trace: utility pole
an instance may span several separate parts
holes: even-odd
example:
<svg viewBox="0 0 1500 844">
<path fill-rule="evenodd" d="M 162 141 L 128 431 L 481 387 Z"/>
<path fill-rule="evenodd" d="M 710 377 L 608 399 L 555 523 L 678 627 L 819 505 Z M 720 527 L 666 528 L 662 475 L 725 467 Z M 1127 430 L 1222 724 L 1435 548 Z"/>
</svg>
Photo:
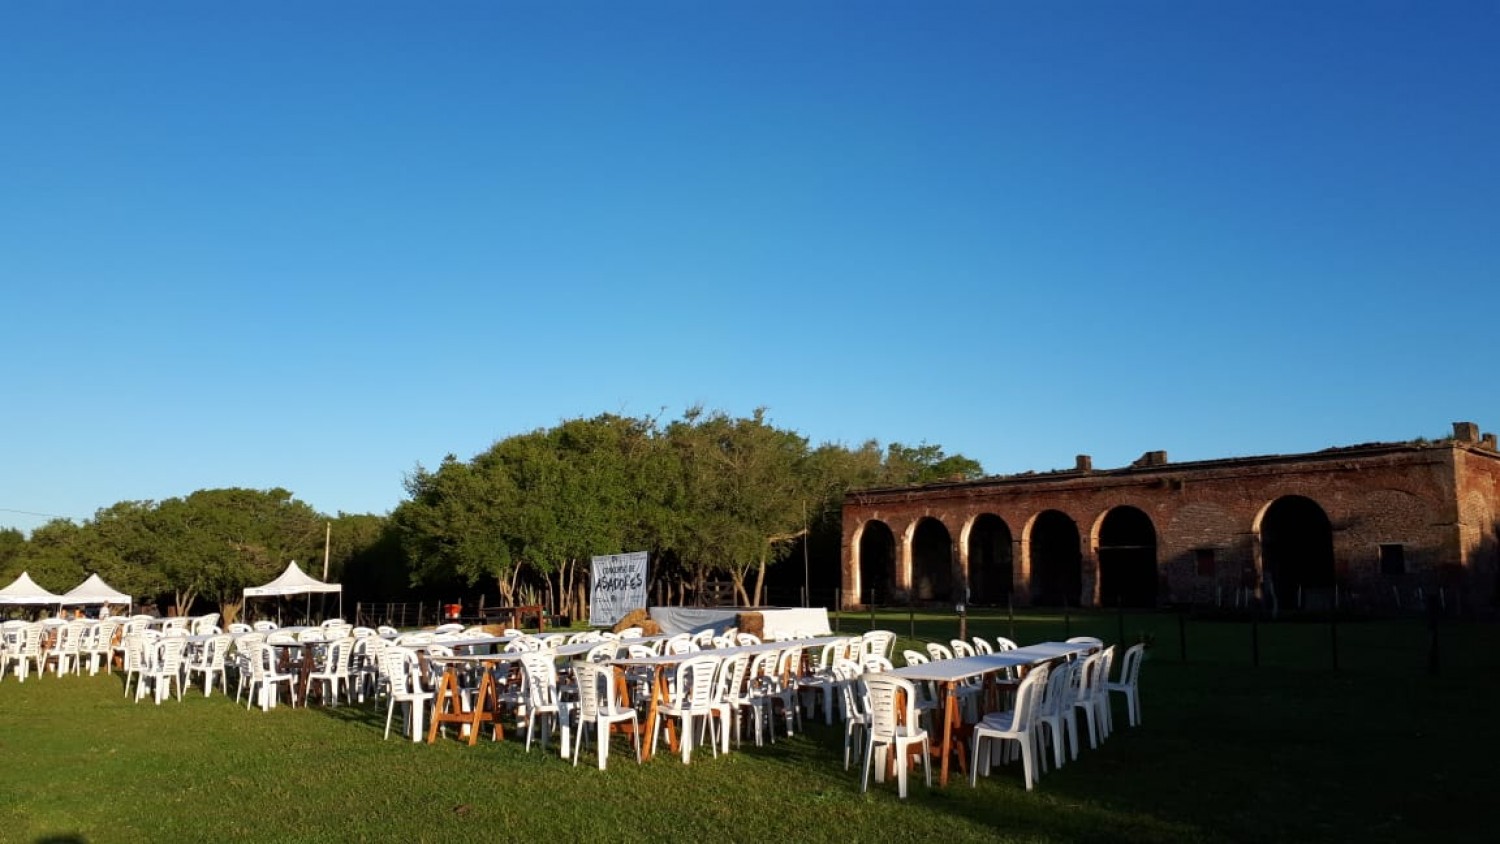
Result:
<svg viewBox="0 0 1500 844">
<path fill-rule="evenodd" d="M 331 522 L 326 523 L 324 556 L 323 561 L 323 570 L 322 579 L 327 583 L 328 577 L 331 537 Z"/>
</svg>

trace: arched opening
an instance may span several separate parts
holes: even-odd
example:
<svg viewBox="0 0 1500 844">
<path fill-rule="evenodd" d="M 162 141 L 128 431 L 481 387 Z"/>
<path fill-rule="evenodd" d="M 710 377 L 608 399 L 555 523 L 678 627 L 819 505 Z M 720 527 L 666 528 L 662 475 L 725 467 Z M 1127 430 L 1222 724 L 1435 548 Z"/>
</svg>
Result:
<svg viewBox="0 0 1500 844">
<path fill-rule="evenodd" d="M 1313 500 L 1300 496 L 1286 496 L 1273 502 L 1264 513 L 1260 527 L 1263 585 L 1273 596 L 1278 606 L 1285 608 L 1297 607 L 1305 590 L 1331 590 L 1335 581 L 1332 526 L 1324 510 Z"/>
<path fill-rule="evenodd" d="M 1135 507 L 1121 506 L 1112 509 L 1105 515 L 1100 525 L 1098 539 L 1099 597 L 1101 606 L 1154 607 L 1157 601 L 1158 584 L 1156 532 L 1149 516 Z"/>
<path fill-rule="evenodd" d="M 1014 567 L 1012 534 L 1007 524 L 994 514 L 983 514 L 976 518 L 969 531 L 968 546 L 968 569 L 970 600 L 977 604 L 1001 605 L 1006 603 L 1012 592 Z"/>
<path fill-rule="evenodd" d="M 953 596 L 953 564 L 952 541 L 948 530 L 939 520 L 924 517 L 917 525 L 913 537 L 912 557 L 913 567 L 912 576 L 913 599 L 921 601 L 950 601 Z"/>
<path fill-rule="evenodd" d="M 1032 604 L 1042 606 L 1079 605 L 1082 587 L 1082 561 L 1079 532 L 1076 523 L 1063 512 L 1048 509 L 1037 516 L 1030 530 L 1029 550 L 1031 578 Z"/>
<path fill-rule="evenodd" d="M 857 598 L 860 603 L 889 604 L 895 582 L 896 544 L 894 534 L 884 522 L 870 521 L 864 525 L 859 542 L 859 566 L 861 589 Z"/>
</svg>

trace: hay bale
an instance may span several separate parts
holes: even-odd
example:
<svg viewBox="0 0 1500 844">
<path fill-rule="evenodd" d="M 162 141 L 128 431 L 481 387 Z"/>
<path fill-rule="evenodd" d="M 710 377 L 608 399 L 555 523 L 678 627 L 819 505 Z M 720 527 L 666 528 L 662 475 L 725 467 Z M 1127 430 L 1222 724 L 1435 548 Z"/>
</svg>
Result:
<svg viewBox="0 0 1500 844">
<path fill-rule="evenodd" d="M 644 631 L 648 623 L 653 625 L 657 624 L 650 619 L 648 610 L 641 608 L 629 612 L 611 629 L 616 633 L 631 627 L 641 627 Z"/>
<path fill-rule="evenodd" d="M 736 621 L 739 632 L 752 634 L 764 641 L 764 621 L 763 614 L 759 612 L 744 612 L 737 615 Z"/>
</svg>

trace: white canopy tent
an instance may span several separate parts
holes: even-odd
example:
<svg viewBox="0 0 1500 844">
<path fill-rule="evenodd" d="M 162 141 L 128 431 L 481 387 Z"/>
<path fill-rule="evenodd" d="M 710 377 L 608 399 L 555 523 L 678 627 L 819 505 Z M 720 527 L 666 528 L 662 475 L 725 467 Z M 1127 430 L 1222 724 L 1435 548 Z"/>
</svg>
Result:
<svg viewBox="0 0 1500 844">
<path fill-rule="evenodd" d="M 23 571 L 13 582 L 0 590 L 0 605 L 62 605 L 64 598 L 39 586 L 30 578 L 28 573 Z"/>
<path fill-rule="evenodd" d="M 338 592 L 339 596 L 339 613 L 342 617 L 342 584 L 330 584 L 315 579 L 304 573 L 293 559 L 284 571 L 273 580 L 261 586 L 246 588 L 243 594 L 246 599 L 257 597 L 281 597 L 304 594 Z"/>
<path fill-rule="evenodd" d="M 115 604 L 133 606 L 133 598 L 110 587 L 97 573 L 93 573 L 85 581 L 62 596 L 61 603 L 68 605 L 90 605 L 94 604 L 107 605 Z"/>
</svg>

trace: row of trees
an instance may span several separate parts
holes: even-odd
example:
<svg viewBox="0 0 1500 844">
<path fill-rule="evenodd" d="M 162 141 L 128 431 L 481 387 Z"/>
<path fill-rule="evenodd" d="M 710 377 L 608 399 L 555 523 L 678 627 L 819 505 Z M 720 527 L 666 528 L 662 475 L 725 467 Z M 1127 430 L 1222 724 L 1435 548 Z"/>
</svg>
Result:
<svg viewBox="0 0 1500 844">
<path fill-rule="evenodd" d="M 805 436 L 770 424 L 761 410 L 742 418 L 694 408 L 664 426 L 658 419 L 602 415 L 506 438 L 466 462 L 451 455 L 433 470 L 419 467 L 406 478 L 407 498 L 389 515 L 322 515 L 286 490 L 210 489 L 159 502 L 121 501 L 82 524 L 56 519 L 25 537 L 16 531 L 0 531 L 0 572 L 9 578 L 24 569 L 48 589 L 68 589 L 94 570 L 120 590 L 139 596 L 159 596 L 183 614 L 206 602 L 231 619 L 240 613 L 243 588 L 273 577 L 291 559 L 317 562 L 305 568 L 319 576 L 326 532 L 330 540 L 330 578 L 342 582 L 350 598 L 401 600 L 413 589 L 451 595 L 454 587 L 496 592 L 503 603 L 544 603 L 557 613 L 576 615 L 585 611 L 589 559 L 596 555 L 643 549 L 652 552 L 654 587 L 667 601 L 687 601 L 712 579 L 728 579 L 742 604 L 760 604 L 770 568 L 804 543 L 837 553 L 841 499 L 849 489 L 978 477 L 979 463 L 930 445 L 810 446 Z"/>
</svg>

